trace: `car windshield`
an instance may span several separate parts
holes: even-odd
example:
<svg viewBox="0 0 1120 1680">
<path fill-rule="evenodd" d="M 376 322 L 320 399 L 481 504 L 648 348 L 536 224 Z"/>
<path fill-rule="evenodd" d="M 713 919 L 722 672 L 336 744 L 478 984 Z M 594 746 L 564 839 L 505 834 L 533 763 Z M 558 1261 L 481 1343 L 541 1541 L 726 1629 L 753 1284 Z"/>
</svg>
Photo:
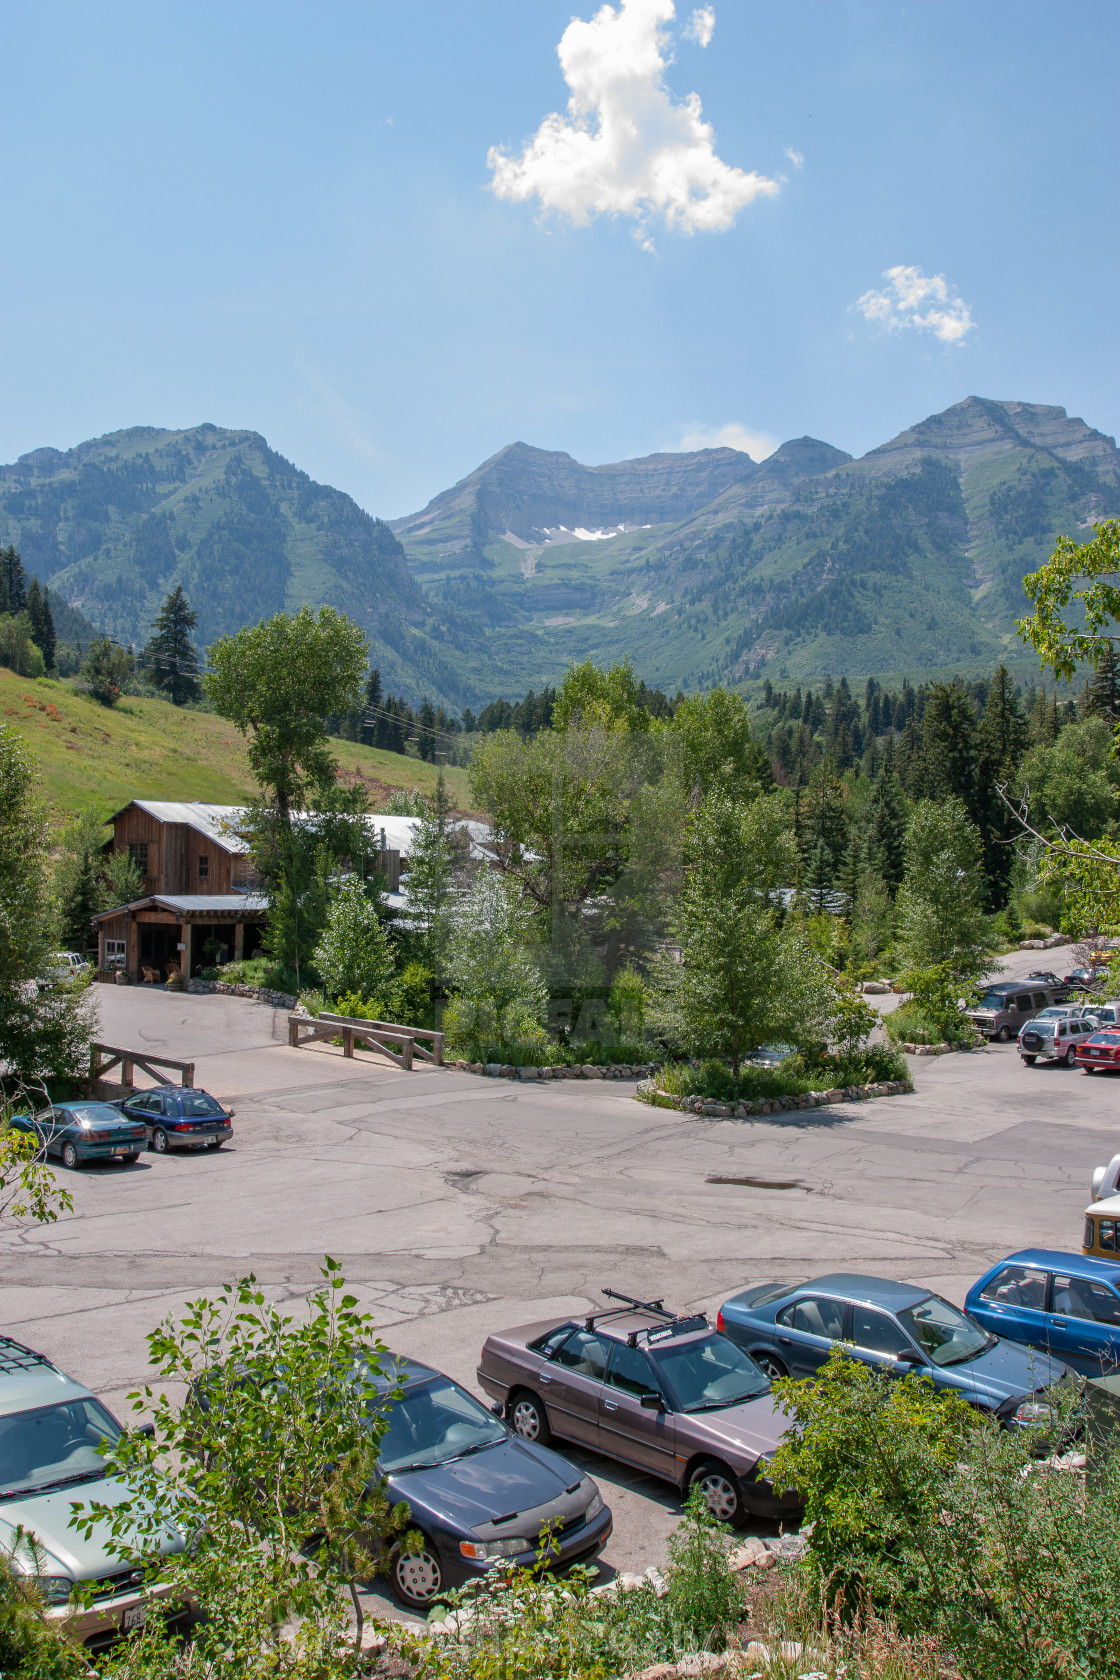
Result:
<svg viewBox="0 0 1120 1680">
<path fill-rule="evenodd" d="M 1069 1012 L 1065 1008 L 1057 1006 L 1050 1006 L 1040 1012 L 1036 1020 L 1061 1018 Z"/>
<path fill-rule="evenodd" d="M 990 1010 L 999 1011 L 1005 1009 L 1008 1005 L 1008 998 L 1005 994 L 994 991 L 989 991 L 982 996 L 977 1007 Z"/>
<path fill-rule="evenodd" d="M 104 1439 L 111 1447 L 121 1435 L 120 1425 L 93 1399 L 79 1399 L 0 1417 L 0 1499 L 43 1491 L 72 1481 L 96 1479 L 106 1474 L 104 1461 L 97 1448 Z"/>
<path fill-rule="evenodd" d="M 185 1117 L 217 1116 L 223 1112 L 220 1105 L 214 1098 L 203 1092 L 186 1092 L 180 1098 L 182 1112 Z"/>
<path fill-rule="evenodd" d="M 464 1390 L 446 1378 L 441 1377 L 407 1392 L 390 1406 L 387 1416 L 388 1427 L 378 1450 L 383 1472 L 439 1465 L 506 1439 L 507 1431 L 494 1416 Z"/>
<path fill-rule="evenodd" d="M 977 1327 L 957 1308 L 940 1298 L 932 1295 L 916 1305 L 899 1313 L 898 1318 L 933 1365 L 945 1366 L 970 1360 L 994 1344 L 996 1339 Z"/>
<path fill-rule="evenodd" d="M 115 1122 L 119 1123 L 122 1119 L 121 1112 L 107 1104 L 83 1104 L 59 1111 L 64 1118 L 69 1117 L 82 1124 L 99 1125 Z"/>
<path fill-rule="evenodd" d="M 684 1342 L 676 1346 L 666 1344 L 647 1350 L 678 1410 L 687 1412 L 725 1407 L 767 1392 L 769 1381 L 759 1367 L 728 1338 L 714 1334 L 699 1340 Z"/>
<path fill-rule="evenodd" d="M 1094 1045 L 1111 1046 L 1120 1045 L 1120 1034 L 1109 1032 L 1100 1032 L 1093 1035 L 1089 1042 Z"/>
</svg>

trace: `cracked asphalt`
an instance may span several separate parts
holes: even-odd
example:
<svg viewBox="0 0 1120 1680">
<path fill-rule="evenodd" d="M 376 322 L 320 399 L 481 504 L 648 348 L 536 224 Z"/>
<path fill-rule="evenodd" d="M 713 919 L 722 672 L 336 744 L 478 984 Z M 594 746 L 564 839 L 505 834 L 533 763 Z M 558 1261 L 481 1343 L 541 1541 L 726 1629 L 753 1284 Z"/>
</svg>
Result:
<svg viewBox="0 0 1120 1680">
<path fill-rule="evenodd" d="M 696 1120 L 635 1103 L 629 1082 L 510 1084 L 428 1067 L 406 1074 L 370 1056 L 345 1061 L 339 1048 L 289 1049 L 284 1014 L 248 1000 L 100 986 L 101 1037 L 112 1044 L 197 1060 L 196 1081 L 236 1107 L 234 1140 L 220 1153 L 143 1156 L 135 1167 L 99 1166 L 64 1175 L 76 1207 L 52 1226 L 4 1232 L 0 1299 L 5 1327 L 96 1390 L 123 1417 L 126 1393 L 146 1377 L 146 1331 L 193 1296 L 251 1271 L 275 1298 L 297 1300 L 317 1285 L 322 1255 L 331 1253 L 395 1350 L 435 1364 L 474 1390 L 478 1353 L 489 1330 L 595 1305 L 605 1285 L 713 1313 L 727 1295 L 751 1282 L 852 1269 L 920 1281 L 959 1302 L 974 1279 L 1001 1255 L 1030 1244 L 1077 1251 L 1091 1170 L 1119 1149 L 1120 1082 L 1053 1067 L 1023 1068 L 1013 1045 L 913 1062 L 916 1094 L 746 1121 Z M 617 1519 L 605 1562 L 619 1570 L 661 1562 L 680 1508 L 674 1491 L 575 1448 L 570 1456 L 597 1477 Z M 1022 952 L 1008 970 L 1025 974 L 1039 957 Z"/>
</svg>

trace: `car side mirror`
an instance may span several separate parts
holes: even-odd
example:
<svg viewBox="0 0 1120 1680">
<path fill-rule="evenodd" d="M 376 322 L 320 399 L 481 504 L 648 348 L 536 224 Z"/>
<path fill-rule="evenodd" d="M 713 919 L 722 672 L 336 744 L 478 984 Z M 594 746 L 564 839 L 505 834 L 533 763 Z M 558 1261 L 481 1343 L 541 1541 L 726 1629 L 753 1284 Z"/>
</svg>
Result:
<svg viewBox="0 0 1120 1680">
<path fill-rule="evenodd" d="M 645 1392 L 640 1397 L 640 1406 L 645 1409 L 661 1412 L 665 1409 L 662 1395 L 650 1392 Z"/>
<path fill-rule="evenodd" d="M 927 1362 L 924 1357 L 911 1347 L 902 1350 L 895 1356 L 896 1362 L 914 1366 L 924 1366 Z"/>
<path fill-rule="evenodd" d="M 155 1428 L 154 1423 L 148 1422 L 137 1427 L 132 1433 L 138 1436 L 154 1439 L 155 1435 Z"/>
</svg>

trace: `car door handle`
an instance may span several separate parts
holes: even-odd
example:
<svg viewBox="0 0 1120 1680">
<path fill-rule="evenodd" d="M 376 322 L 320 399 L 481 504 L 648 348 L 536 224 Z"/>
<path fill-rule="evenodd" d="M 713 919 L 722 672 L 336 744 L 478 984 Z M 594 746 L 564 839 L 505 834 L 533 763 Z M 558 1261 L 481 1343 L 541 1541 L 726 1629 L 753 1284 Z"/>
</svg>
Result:
<svg viewBox="0 0 1120 1680">
<path fill-rule="evenodd" d="M 538 1379 L 541 1384 L 549 1384 L 553 1379 L 553 1375 L 542 1371 L 538 1373 Z"/>
<path fill-rule="evenodd" d="M 792 1338 L 780 1337 L 778 1339 L 779 1345 L 784 1346 L 792 1346 Z"/>
<path fill-rule="evenodd" d="M 1068 1327 L 1065 1320 L 1055 1318 L 1051 1321 L 1054 1328 L 1064 1328 Z"/>
<path fill-rule="evenodd" d="M 603 1404 L 605 1410 L 612 1412 L 618 1410 L 618 1402 L 611 1400 L 604 1400 Z"/>
</svg>

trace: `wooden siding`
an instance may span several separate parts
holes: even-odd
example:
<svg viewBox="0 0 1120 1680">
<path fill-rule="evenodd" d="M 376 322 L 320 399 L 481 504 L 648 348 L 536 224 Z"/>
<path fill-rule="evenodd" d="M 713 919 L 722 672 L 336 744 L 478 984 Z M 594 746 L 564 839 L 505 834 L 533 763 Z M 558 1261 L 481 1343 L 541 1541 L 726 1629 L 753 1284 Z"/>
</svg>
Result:
<svg viewBox="0 0 1120 1680">
<path fill-rule="evenodd" d="M 136 845 L 147 845 L 147 866 L 141 896 L 201 894 L 218 895 L 257 885 L 259 878 L 246 855 L 234 852 L 187 823 L 166 823 L 132 804 L 113 820 L 114 835 L 110 850 L 123 852 Z M 205 873 L 200 862 L 205 859 Z"/>
</svg>

